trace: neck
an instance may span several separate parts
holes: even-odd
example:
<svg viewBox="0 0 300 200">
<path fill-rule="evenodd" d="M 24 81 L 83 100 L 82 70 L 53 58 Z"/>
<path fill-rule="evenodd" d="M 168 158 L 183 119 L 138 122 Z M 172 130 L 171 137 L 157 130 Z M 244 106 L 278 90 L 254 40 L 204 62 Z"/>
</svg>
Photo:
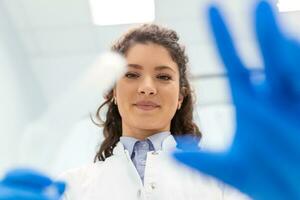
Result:
<svg viewBox="0 0 300 200">
<path fill-rule="evenodd" d="M 139 140 L 144 140 L 148 137 L 157 133 L 161 132 L 170 131 L 170 127 L 168 126 L 164 128 L 160 129 L 142 129 L 133 127 L 123 126 L 122 127 L 122 135 L 124 136 L 131 137 L 135 138 Z"/>
</svg>

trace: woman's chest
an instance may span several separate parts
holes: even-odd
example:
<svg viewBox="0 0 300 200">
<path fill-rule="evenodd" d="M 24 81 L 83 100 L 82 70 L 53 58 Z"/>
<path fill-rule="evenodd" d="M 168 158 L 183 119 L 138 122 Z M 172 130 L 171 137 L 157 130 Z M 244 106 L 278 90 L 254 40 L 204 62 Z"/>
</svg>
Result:
<svg viewBox="0 0 300 200">
<path fill-rule="evenodd" d="M 211 199 L 221 199 L 221 191 L 215 184 L 211 184 L 209 180 L 205 180 L 198 175 L 178 165 L 167 156 L 159 153 L 155 154 L 149 153 L 147 156 L 145 171 L 144 182 L 143 184 L 136 169 L 130 159 L 125 156 L 114 156 L 107 160 L 102 167 L 101 172 L 89 177 L 88 179 L 82 181 L 79 188 L 77 188 L 78 193 L 74 196 L 81 197 L 77 199 L 85 199 L 89 200 L 104 199 L 121 200 L 128 199 L 132 200 L 137 199 L 143 199 L 156 200 L 161 199 L 165 200 L 188 199 Z"/>
</svg>

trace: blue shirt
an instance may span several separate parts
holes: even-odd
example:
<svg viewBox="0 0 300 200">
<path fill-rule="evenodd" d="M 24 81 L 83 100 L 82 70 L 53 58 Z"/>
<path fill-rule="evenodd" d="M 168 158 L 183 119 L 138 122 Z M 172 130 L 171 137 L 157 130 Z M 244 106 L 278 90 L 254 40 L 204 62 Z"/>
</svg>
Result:
<svg viewBox="0 0 300 200">
<path fill-rule="evenodd" d="M 165 138 L 169 136 L 170 132 L 166 131 L 168 132 L 163 132 L 157 133 L 148 137 L 148 138 L 142 141 L 137 140 L 136 138 L 126 136 L 122 136 L 120 137 L 120 141 L 124 146 L 127 151 L 128 151 L 132 161 L 136 168 L 143 182 L 144 180 L 144 173 L 147 156 L 147 152 L 152 151 L 157 151 L 162 149 L 162 144 Z"/>
</svg>

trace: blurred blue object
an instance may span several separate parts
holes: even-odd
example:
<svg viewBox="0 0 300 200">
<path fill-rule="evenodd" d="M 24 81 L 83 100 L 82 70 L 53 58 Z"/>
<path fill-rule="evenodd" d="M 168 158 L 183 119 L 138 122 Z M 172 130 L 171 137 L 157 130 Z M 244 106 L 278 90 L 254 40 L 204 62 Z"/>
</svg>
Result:
<svg viewBox="0 0 300 200">
<path fill-rule="evenodd" d="M 209 17 L 212 30 L 219 53 L 227 70 L 234 104 L 236 111 L 236 133 L 231 147 L 226 152 L 216 153 L 211 153 L 188 149 L 182 152 L 173 153 L 176 159 L 197 170 L 215 177 L 247 194 L 252 198 L 261 200 L 272 199 L 296 200 L 300 199 L 300 49 L 299 42 L 283 33 L 276 20 L 276 13 L 266 1 L 259 1 L 255 11 L 255 25 L 258 44 L 260 49 L 264 64 L 265 79 L 259 83 L 251 82 L 251 73 L 240 59 L 218 8 L 213 5 L 209 10 Z"/>
<path fill-rule="evenodd" d="M 65 183 L 61 182 L 53 182 L 50 178 L 43 174 L 33 170 L 29 169 L 15 169 L 6 173 L 6 174 L 0 183 L 0 200 L 57 200 L 61 197 L 65 190 Z"/>
</svg>

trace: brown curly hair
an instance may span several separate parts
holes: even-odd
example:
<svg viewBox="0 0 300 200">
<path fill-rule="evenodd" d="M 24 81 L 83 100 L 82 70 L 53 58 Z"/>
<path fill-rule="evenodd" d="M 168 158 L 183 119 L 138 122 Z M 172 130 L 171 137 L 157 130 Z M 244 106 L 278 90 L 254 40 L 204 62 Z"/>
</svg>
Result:
<svg viewBox="0 0 300 200">
<path fill-rule="evenodd" d="M 193 120 L 193 112 L 194 98 L 187 76 L 187 67 L 188 59 L 185 53 L 185 48 L 178 43 L 179 38 L 176 32 L 170 29 L 154 24 L 144 24 L 130 30 L 112 45 L 111 50 L 119 53 L 125 56 L 131 46 L 138 43 L 142 44 L 151 43 L 160 45 L 166 48 L 170 54 L 173 61 L 177 63 L 179 69 L 180 81 L 179 79 L 180 91 L 184 98 L 181 107 L 175 114 L 171 121 L 171 134 L 175 136 L 182 136 L 187 134 L 195 136 L 199 141 L 202 135 L 197 126 Z M 102 123 L 95 123 L 99 126 L 103 127 L 104 140 L 101 145 L 94 159 L 94 162 L 98 161 L 103 161 L 112 155 L 114 148 L 122 135 L 122 126 L 121 117 L 119 113 L 117 105 L 114 104 L 113 99 L 113 87 L 105 96 L 105 100 L 96 111 L 96 119 Z M 102 120 L 100 116 L 100 111 L 106 104 L 108 108 L 105 121 Z"/>
</svg>

